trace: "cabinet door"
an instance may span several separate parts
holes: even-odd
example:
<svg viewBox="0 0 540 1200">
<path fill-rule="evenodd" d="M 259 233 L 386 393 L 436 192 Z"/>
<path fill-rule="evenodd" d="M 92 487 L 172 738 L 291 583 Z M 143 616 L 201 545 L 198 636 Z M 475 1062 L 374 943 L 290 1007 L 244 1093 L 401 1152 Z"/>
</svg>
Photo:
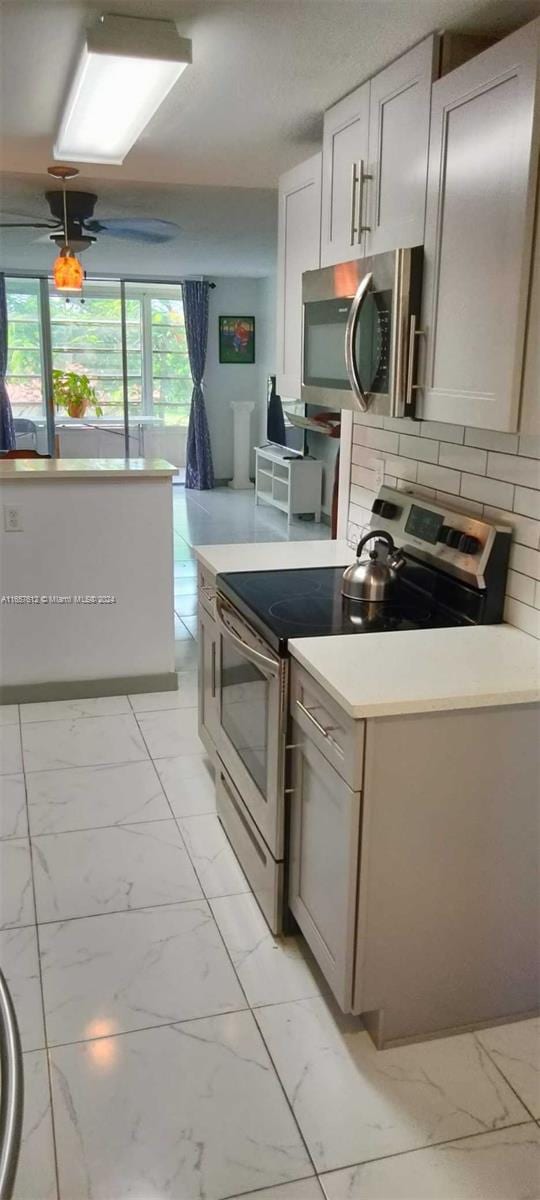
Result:
<svg viewBox="0 0 540 1200">
<path fill-rule="evenodd" d="M 277 301 L 277 392 L 284 397 L 299 399 L 301 387 L 302 327 L 302 272 L 320 267 L 321 181 L 322 157 L 319 153 L 281 177 L 279 187 Z"/>
<path fill-rule="evenodd" d="M 367 172 L 369 123 L 370 85 L 368 81 L 325 113 L 324 122 L 323 157 L 321 264 L 325 266 L 365 256 L 367 252 L 365 230 L 365 188 L 361 176 Z"/>
<path fill-rule="evenodd" d="M 199 663 L 198 670 L 199 692 L 199 735 L 210 754 L 214 755 L 216 748 L 216 733 L 218 726 L 218 701 L 216 691 L 216 659 L 218 639 L 215 621 L 199 602 L 198 611 L 198 643 Z"/>
<path fill-rule="evenodd" d="M 294 723 L 294 740 L 292 784 L 289 900 L 290 907 L 343 1011 L 351 1011 L 352 995 L 360 814 L 360 793 L 351 791 L 309 738 Z"/>
<path fill-rule="evenodd" d="M 422 244 L 424 240 L 424 231 L 431 95 L 432 80 L 434 76 L 438 38 L 430 36 L 371 80 L 369 135 L 369 179 L 365 185 L 368 198 L 369 253 L 373 254 L 397 248 Z"/>
<path fill-rule="evenodd" d="M 437 82 L 433 87 L 425 244 L 425 280 L 423 326 L 426 332 L 424 388 L 420 414 L 426 418 L 504 431 L 517 429 L 531 249 L 538 142 L 537 87 L 540 23 L 537 19 Z"/>
</svg>

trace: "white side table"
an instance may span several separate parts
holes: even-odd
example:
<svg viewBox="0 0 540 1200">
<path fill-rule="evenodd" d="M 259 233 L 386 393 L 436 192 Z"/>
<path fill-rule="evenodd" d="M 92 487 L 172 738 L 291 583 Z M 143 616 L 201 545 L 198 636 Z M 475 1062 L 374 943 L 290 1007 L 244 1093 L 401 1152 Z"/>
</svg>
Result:
<svg viewBox="0 0 540 1200">
<path fill-rule="evenodd" d="M 253 401 L 232 401 L 231 406 L 233 413 L 233 458 L 234 470 L 233 479 L 229 481 L 229 486 L 236 490 L 249 490 L 254 486 L 249 476 L 251 445 L 251 415 L 255 406 Z"/>
</svg>

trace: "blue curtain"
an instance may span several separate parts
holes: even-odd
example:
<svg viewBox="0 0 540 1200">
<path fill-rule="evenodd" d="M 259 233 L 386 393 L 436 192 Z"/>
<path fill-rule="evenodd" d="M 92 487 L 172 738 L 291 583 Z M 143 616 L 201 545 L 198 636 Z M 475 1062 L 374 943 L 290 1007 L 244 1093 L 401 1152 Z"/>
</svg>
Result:
<svg viewBox="0 0 540 1200">
<path fill-rule="evenodd" d="M 0 452 L 14 449 L 16 445 L 12 411 L 5 380 L 7 365 L 8 341 L 8 327 L 5 278 L 4 273 L 0 273 Z"/>
<path fill-rule="evenodd" d="M 207 282 L 190 280 L 182 283 L 184 313 L 187 343 L 193 388 L 187 438 L 186 457 L 186 488 L 201 490 L 207 490 L 214 487 L 214 474 L 210 438 L 202 387 L 206 357 L 208 334 L 209 286 Z"/>
</svg>

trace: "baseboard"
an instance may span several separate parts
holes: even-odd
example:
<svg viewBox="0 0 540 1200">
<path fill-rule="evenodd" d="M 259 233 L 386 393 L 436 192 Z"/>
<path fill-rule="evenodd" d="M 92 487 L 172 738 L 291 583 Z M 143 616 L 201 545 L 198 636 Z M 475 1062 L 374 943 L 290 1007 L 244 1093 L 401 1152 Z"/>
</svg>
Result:
<svg viewBox="0 0 540 1200">
<path fill-rule="evenodd" d="M 0 685 L 0 704 L 56 701 L 65 699 L 72 700 L 133 693 L 165 691 L 174 691 L 178 689 L 178 678 L 175 671 L 154 674 L 118 677 L 99 679 L 59 681 L 23 684 Z"/>
</svg>

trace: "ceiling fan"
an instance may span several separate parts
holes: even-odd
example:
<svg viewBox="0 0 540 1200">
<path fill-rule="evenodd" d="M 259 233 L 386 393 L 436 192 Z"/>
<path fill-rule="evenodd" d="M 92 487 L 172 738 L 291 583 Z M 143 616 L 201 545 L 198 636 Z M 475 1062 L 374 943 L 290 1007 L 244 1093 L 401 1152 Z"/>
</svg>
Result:
<svg viewBox="0 0 540 1200">
<path fill-rule="evenodd" d="M 67 243 L 74 252 L 82 252 L 94 243 L 99 235 L 132 240 L 156 245 L 175 239 L 180 228 L 175 222 L 147 217 L 94 218 L 94 209 L 98 199 L 96 193 L 66 190 L 65 181 L 78 175 L 78 169 L 59 166 L 48 168 L 49 175 L 62 180 L 63 188 L 44 192 L 50 212 L 50 218 L 42 221 L 0 221 L 0 228 L 51 229 L 50 241 L 61 247 Z"/>
</svg>

